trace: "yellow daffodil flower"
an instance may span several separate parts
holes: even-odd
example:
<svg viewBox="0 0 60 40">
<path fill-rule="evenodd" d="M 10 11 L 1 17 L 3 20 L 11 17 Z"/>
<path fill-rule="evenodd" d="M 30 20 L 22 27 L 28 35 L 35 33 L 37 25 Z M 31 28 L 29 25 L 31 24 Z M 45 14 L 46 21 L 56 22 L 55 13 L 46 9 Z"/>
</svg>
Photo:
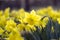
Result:
<svg viewBox="0 0 60 40">
<path fill-rule="evenodd" d="M 12 28 L 11 27 L 12 31 L 9 36 L 7 40 L 24 40 L 23 36 L 22 38 L 20 32 L 16 29 L 18 28 Z"/>
<path fill-rule="evenodd" d="M 25 16 L 25 10 L 24 9 L 20 9 L 19 11 L 18 9 L 18 15 L 22 18 L 26 17 Z"/>
<path fill-rule="evenodd" d="M 10 14 L 11 17 L 16 17 L 17 15 L 17 10 L 12 10 Z"/>
<path fill-rule="evenodd" d="M 40 16 L 36 15 L 36 13 L 33 9 L 29 15 L 29 13 L 25 14 L 25 18 L 24 21 L 29 24 L 32 25 L 36 24 L 36 21 L 37 23 L 40 19 Z"/>
<path fill-rule="evenodd" d="M 27 24 L 29 25 L 22 24 L 18 24 L 17 27 L 19 31 L 23 31 L 25 28 L 25 30 L 30 32 L 31 30 L 34 31 L 37 29 L 32 25 Z"/>
<path fill-rule="evenodd" d="M 18 24 L 17 27 L 19 31 L 23 31 L 23 30 L 25 26 L 24 24 Z"/>
<path fill-rule="evenodd" d="M 5 16 L 1 16 L 0 19 L 0 26 L 4 27 L 6 24 L 6 17 Z"/>
<path fill-rule="evenodd" d="M 15 28 L 16 27 L 16 23 L 12 20 L 11 19 L 7 21 L 5 28 L 7 31 L 10 31 L 10 27 Z"/>
<path fill-rule="evenodd" d="M 46 8 L 42 8 L 44 9 L 37 10 L 37 14 L 40 15 L 44 16 L 47 15 L 47 9 Z"/>
<path fill-rule="evenodd" d="M 9 17 L 10 9 L 11 8 L 6 8 L 4 12 L 4 15 L 7 17 Z"/>
<path fill-rule="evenodd" d="M 49 19 L 47 18 L 49 17 L 45 17 L 43 20 L 39 20 L 39 22 L 35 25 L 37 26 L 41 29 L 46 27 L 47 24 Z"/>
</svg>

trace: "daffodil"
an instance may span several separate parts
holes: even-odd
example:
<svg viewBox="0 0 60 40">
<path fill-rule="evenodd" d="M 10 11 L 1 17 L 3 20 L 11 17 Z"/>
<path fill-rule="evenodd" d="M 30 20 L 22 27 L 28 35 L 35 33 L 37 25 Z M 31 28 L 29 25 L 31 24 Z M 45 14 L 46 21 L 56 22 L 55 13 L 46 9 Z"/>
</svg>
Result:
<svg viewBox="0 0 60 40">
<path fill-rule="evenodd" d="M 25 25 L 23 24 L 18 24 L 17 27 L 20 32 L 24 30 Z"/>
<path fill-rule="evenodd" d="M 24 9 L 20 9 L 17 11 L 16 18 L 16 19 L 22 23 L 25 22 L 23 20 L 25 16 L 25 12 Z"/>
<path fill-rule="evenodd" d="M 0 26 L 4 27 L 6 24 L 6 22 L 7 18 L 5 16 L 1 16 L 0 19 Z"/>
<path fill-rule="evenodd" d="M 11 27 L 12 31 L 9 36 L 7 40 L 24 40 L 24 39 L 21 35 L 19 31 L 18 32 L 17 28 L 12 28 Z"/>
<path fill-rule="evenodd" d="M 15 18 L 17 15 L 17 10 L 12 10 L 10 14 L 10 16 Z"/>
<path fill-rule="evenodd" d="M 44 16 L 47 15 L 47 9 L 46 8 L 42 8 L 42 9 L 36 11 L 38 15 Z"/>
<path fill-rule="evenodd" d="M 39 20 L 39 22 L 35 25 L 37 26 L 41 29 L 46 27 L 47 24 L 49 19 L 48 18 L 48 17 L 43 18 L 45 19 Z"/>
<path fill-rule="evenodd" d="M 36 21 L 37 23 L 40 19 L 40 16 L 36 15 L 36 13 L 33 9 L 29 15 L 29 13 L 25 13 L 25 16 L 24 21 L 29 24 L 32 25 L 36 24 Z"/>
<path fill-rule="evenodd" d="M 48 12 L 52 10 L 53 10 L 52 6 L 49 6 L 46 8 Z"/>
<path fill-rule="evenodd" d="M 26 24 L 28 25 L 24 24 L 18 24 L 17 27 L 20 32 L 25 30 L 24 29 L 26 30 L 24 31 L 29 31 L 30 33 L 31 30 L 34 31 L 37 29 L 32 25 Z"/>
<path fill-rule="evenodd" d="M 19 9 L 18 11 L 18 15 L 22 18 L 26 17 L 25 16 L 25 10 L 23 9 Z"/>
<path fill-rule="evenodd" d="M 56 20 L 59 16 L 60 15 L 57 11 L 51 10 L 52 11 L 48 12 L 48 15 L 51 19 L 52 17 L 52 20 L 56 21 Z"/>
<path fill-rule="evenodd" d="M 6 24 L 5 29 L 8 31 L 12 30 L 10 29 L 11 27 L 14 28 L 16 27 L 16 23 L 12 20 L 11 19 L 7 21 Z"/>
<path fill-rule="evenodd" d="M 9 17 L 10 9 L 11 8 L 6 8 L 4 12 L 4 15 L 7 17 Z"/>
<path fill-rule="evenodd" d="M 50 18 L 46 17 L 42 20 L 42 24 L 43 28 L 45 28 L 49 20 L 49 19 Z"/>
</svg>

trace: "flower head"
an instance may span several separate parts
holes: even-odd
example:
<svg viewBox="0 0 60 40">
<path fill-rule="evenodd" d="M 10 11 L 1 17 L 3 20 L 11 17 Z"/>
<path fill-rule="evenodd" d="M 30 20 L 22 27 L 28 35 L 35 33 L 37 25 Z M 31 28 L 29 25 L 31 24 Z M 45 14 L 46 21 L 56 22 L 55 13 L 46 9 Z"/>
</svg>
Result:
<svg viewBox="0 0 60 40">
<path fill-rule="evenodd" d="M 11 27 L 14 28 L 16 27 L 16 23 L 12 20 L 11 19 L 7 21 L 5 28 L 7 31 L 11 31 L 10 27 L 11 29 Z"/>
<path fill-rule="evenodd" d="M 37 23 L 40 19 L 40 16 L 36 15 L 36 13 L 33 9 L 29 15 L 29 13 L 25 13 L 25 17 L 24 21 L 29 24 L 32 25 L 36 24 L 36 21 Z"/>
</svg>

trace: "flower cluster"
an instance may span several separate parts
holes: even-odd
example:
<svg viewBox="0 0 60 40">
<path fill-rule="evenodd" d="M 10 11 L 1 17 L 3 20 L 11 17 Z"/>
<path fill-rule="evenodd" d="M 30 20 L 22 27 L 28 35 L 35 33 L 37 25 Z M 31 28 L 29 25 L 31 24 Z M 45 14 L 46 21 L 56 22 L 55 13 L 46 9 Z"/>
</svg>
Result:
<svg viewBox="0 0 60 40">
<path fill-rule="evenodd" d="M 48 6 L 50 7 L 40 9 L 35 11 L 36 10 L 33 10 L 29 12 L 27 12 L 23 9 L 15 10 L 11 10 L 10 12 L 10 8 L 6 8 L 3 12 L 3 10 L 0 10 L 0 34 L 2 39 L 5 38 L 7 39 L 5 40 L 24 40 L 24 37 L 22 37 L 22 33 L 24 33 L 24 31 L 27 32 L 33 32 L 37 30 L 36 27 L 40 28 L 41 31 L 43 27 L 43 29 L 47 27 L 46 26 L 48 23 L 50 19 L 55 22 L 55 21 L 59 22 L 57 23 L 60 24 L 60 11 L 54 10 L 52 7 Z M 54 31 L 54 27 L 52 25 L 51 29 Z"/>
</svg>

